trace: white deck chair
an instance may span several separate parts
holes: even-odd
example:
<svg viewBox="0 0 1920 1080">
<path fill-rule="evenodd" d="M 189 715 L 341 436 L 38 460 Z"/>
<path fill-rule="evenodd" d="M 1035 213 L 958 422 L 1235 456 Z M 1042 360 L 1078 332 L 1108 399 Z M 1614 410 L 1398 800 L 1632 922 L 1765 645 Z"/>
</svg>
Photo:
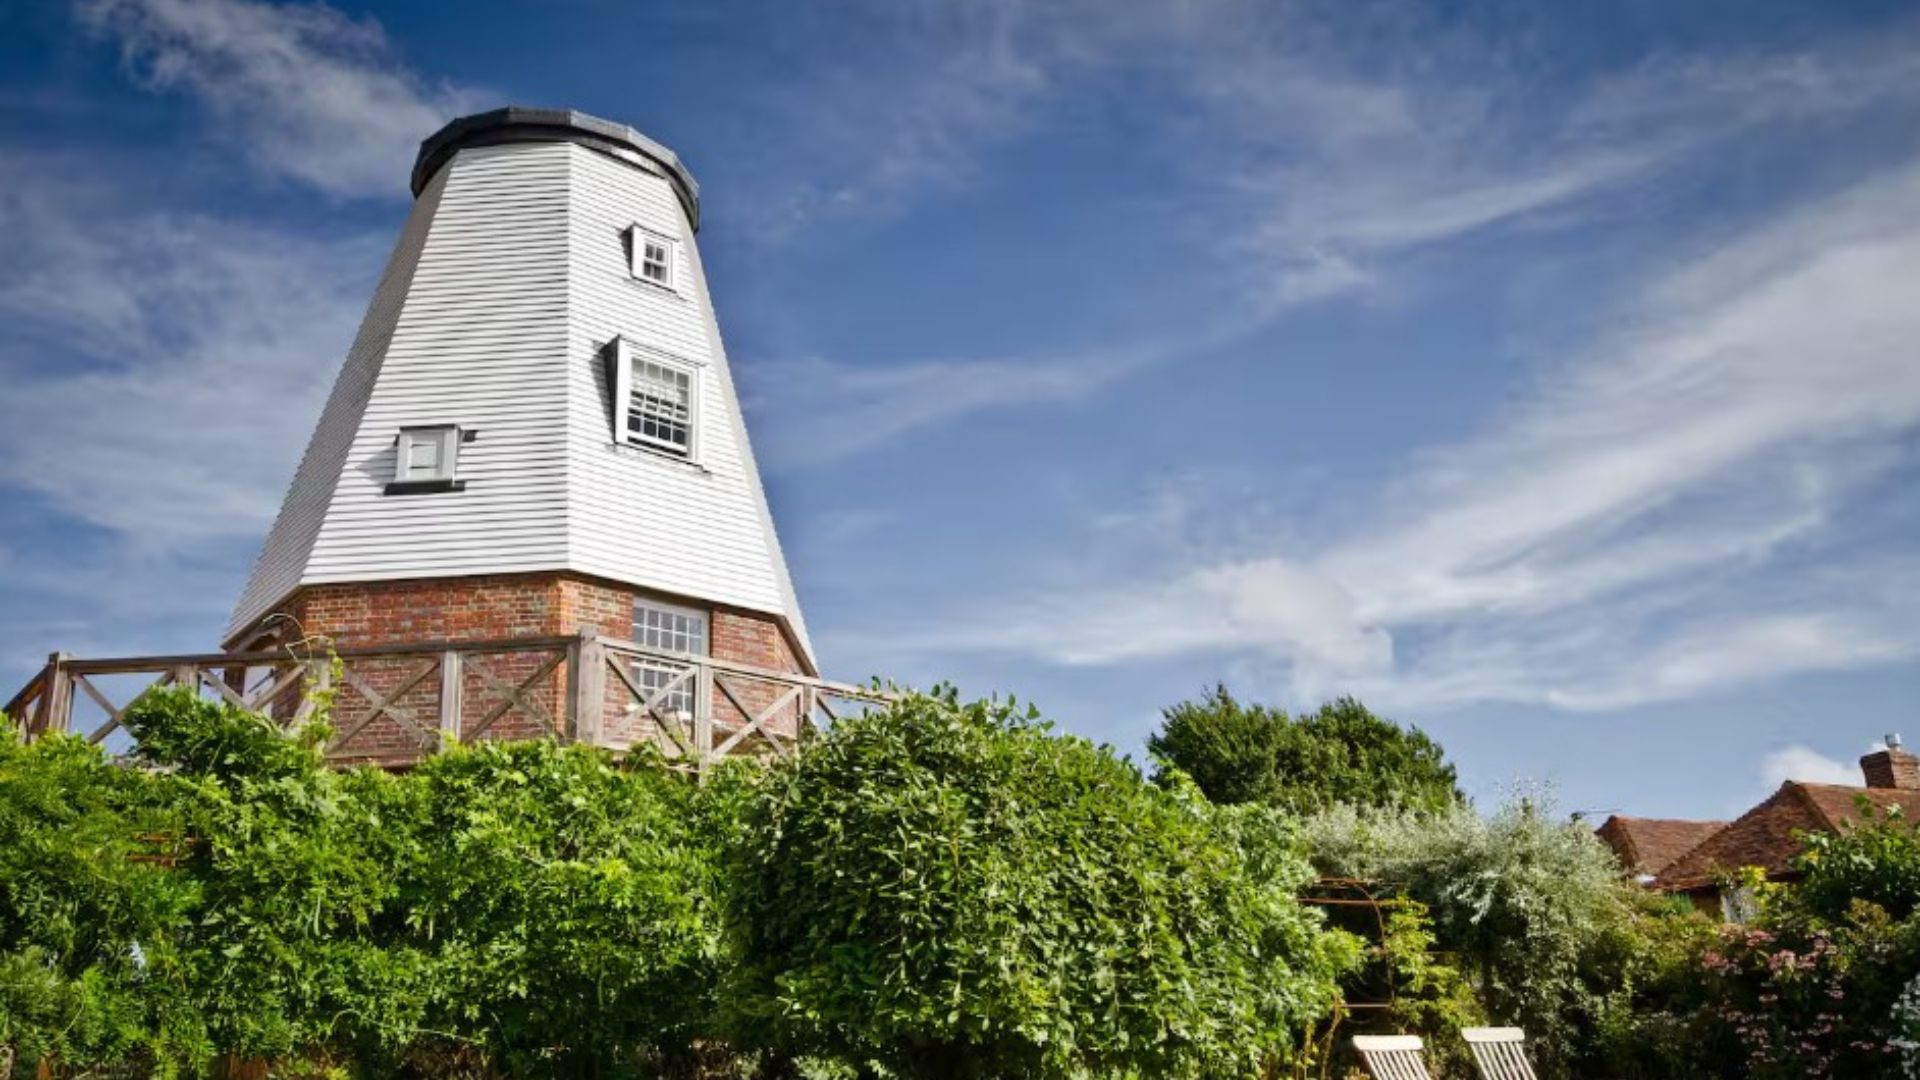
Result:
<svg viewBox="0 0 1920 1080">
<path fill-rule="evenodd" d="M 1373 1080 L 1433 1080 L 1424 1063 L 1423 1052 L 1424 1044 L 1418 1036 L 1408 1035 L 1371 1036 L 1358 1035 L 1352 1038 L 1353 1047 L 1359 1052 Z"/>
<path fill-rule="evenodd" d="M 1482 1080 L 1538 1080 L 1522 1047 L 1525 1037 L 1523 1029 L 1513 1027 L 1495 1028 L 1462 1028 L 1462 1036 L 1468 1044 Z"/>
</svg>

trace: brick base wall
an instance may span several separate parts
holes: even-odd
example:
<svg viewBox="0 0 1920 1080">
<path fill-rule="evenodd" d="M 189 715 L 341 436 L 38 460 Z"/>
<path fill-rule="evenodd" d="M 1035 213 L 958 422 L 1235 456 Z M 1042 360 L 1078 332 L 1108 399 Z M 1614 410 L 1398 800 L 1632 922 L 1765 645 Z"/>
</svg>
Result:
<svg viewBox="0 0 1920 1080">
<path fill-rule="evenodd" d="M 635 598 L 649 594 L 631 587 L 576 575 L 551 573 L 309 586 L 297 593 L 253 630 L 234 639 L 238 649 L 269 648 L 323 638 L 342 648 L 572 636 L 590 630 L 616 640 L 631 640 Z M 335 699 L 334 726 L 343 737 L 337 751 L 346 758 L 385 763 L 411 761 L 435 744 L 442 686 L 435 653 L 415 657 L 356 659 L 348 671 L 362 686 L 342 686 Z M 504 650 L 467 654 L 461 685 L 463 738 L 530 738 L 552 733 L 537 714 L 559 719 L 566 700 L 564 664 L 520 690 L 529 703 L 501 709 L 558 651 Z M 781 624 L 775 617 L 662 596 L 661 600 L 708 611 L 710 653 L 716 659 L 787 673 L 806 671 Z M 742 723 L 778 700 L 786 687 L 764 680 L 723 674 L 712 695 L 717 744 Z M 650 718 L 634 714 L 632 694 L 610 672 L 601 728 L 619 743 L 653 739 Z M 796 705 L 780 710 L 771 726 L 782 735 L 796 735 L 802 718 Z M 366 690 L 395 705 L 377 717 Z"/>
<path fill-rule="evenodd" d="M 327 638 L 340 647 L 384 646 L 426 641 L 471 641 L 501 638 L 550 636 L 573 632 L 562 628 L 558 579 L 551 577 L 498 576 L 490 577 L 310 586 L 300 591 L 283 609 L 306 635 Z"/>
</svg>

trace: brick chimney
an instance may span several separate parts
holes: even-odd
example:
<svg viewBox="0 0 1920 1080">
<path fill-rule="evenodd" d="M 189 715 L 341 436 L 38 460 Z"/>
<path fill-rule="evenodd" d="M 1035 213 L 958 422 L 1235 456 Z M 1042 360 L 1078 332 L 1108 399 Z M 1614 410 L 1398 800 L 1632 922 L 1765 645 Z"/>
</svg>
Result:
<svg viewBox="0 0 1920 1080">
<path fill-rule="evenodd" d="M 1894 789 L 1920 792 L 1920 758 L 1904 750 L 1898 734 L 1889 734 L 1886 739 L 1886 749 L 1863 756 L 1860 761 L 1867 787 L 1877 789 Z"/>
</svg>

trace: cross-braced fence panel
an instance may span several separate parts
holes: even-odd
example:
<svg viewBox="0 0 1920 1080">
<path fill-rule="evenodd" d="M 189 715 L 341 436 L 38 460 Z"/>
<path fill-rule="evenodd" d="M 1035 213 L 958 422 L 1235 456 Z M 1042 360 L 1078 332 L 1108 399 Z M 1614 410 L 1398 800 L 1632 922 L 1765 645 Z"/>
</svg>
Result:
<svg viewBox="0 0 1920 1080">
<path fill-rule="evenodd" d="M 295 658 L 280 656 L 256 658 L 249 662 L 222 656 L 211 656 L 121 660 L 79 660 L 57 654 L 11 703 L 5 712 L 30 738 L 49 731 L 71 732 L 119 757 L 133 750 L 133 737 L 126 727 L 127 710 L 144 695 L 160 687 L 187 688 L 204 700 L 221 701 L 286 722 L 302 719 L 311 665 Z"/>
<path fill-rule="evenodd" d="M 666 653 L 588 633 L 580 636 L 338 649 L 321 657 L 261 652 L 83 661 L 59 654 L 8 702 L 8 717 L 29 739 L 48 732 L 74 732 L 121 754 L 132 748 L 124 717 L 131 703 L 154 687 L 187 686 L 203 698 L 258 712 L 290 730 L 325 710 L 333 731 L 326 753 L 336 763 L 401 766 L 455 744 L 536 738 L 578 741 L 619 751 L 647 744 L 693 769 L 727 755 L 785 756 L 816 729 L 887 700 L 879 691 L 692 654 Z"/>
</svg>

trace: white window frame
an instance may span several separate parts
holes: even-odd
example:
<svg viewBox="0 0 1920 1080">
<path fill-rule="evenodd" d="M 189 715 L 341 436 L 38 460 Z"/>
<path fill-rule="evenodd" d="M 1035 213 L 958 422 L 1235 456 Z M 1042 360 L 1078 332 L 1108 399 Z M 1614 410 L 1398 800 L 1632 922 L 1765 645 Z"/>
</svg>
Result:
<svg viewBox="0 0 1920 1080">
<path fill-rule="evenodd" d="M 392 481 L 395 486 L 410 487 L 424 485 L 458 483 L 457 462 L 459 448 L 462 442 L 462 429 L 456 425 L 426 425 L 401 428 L 395 442 L 396 456 Z M 412 464 L 415 447 L 434 445 L 438 453 L 437 466 L 430 472 L 416 472 Z"/>
<path fill-rule="evenodd" d="M 629 274 L 636 280 L 674 292 L 678 292 L 679 265 L 680 257 L 678 240 L 635 223 L 628 230 Z M 646 272 L 649 262 L 646 257 L 646 249 L 650 243 L 664 250 L 664 258 L 661 262 L 665 278 L 652 277 Z"/>
<path fill-rule="evenodd" d="M 636 597 L 632 606 L 631 631 L 633 643 L 651 651 L 694 658 L 710 656 L 712 623 L 709 611 L 659 601 L 646 597 Z M 676 663 L 648 658 L 635 658 L 632 662 L 634 681 L 644 691 L 665 685 L 681 674 L 688 675 L 661 699 L 654 702 L 654 712 L 671 716 L 681 714 L 690 719 L 697 714 L 700 680 L 691 663 Z M 664 615 L 688 619 L 698 625 L 699 651 L 683 651 L 645 642 L 640 623 L 642 611 L 648 609 Z"/>
<path fill-rule="evenodd" d="M 691 463 L 699 461 L 701 408 L 701 365 L 656 350 L 641 348 L 623 338 L 616 338 L 612 346 L 610 379 L 613 434 L 616 442 Z M 667 439 L 651 437 L 633 430 L 631 424 L 636 367 L 640 365 L 652 365 L 685 378 L 687 391 L 686 444 L 682 446 Z"/>
</svg>

